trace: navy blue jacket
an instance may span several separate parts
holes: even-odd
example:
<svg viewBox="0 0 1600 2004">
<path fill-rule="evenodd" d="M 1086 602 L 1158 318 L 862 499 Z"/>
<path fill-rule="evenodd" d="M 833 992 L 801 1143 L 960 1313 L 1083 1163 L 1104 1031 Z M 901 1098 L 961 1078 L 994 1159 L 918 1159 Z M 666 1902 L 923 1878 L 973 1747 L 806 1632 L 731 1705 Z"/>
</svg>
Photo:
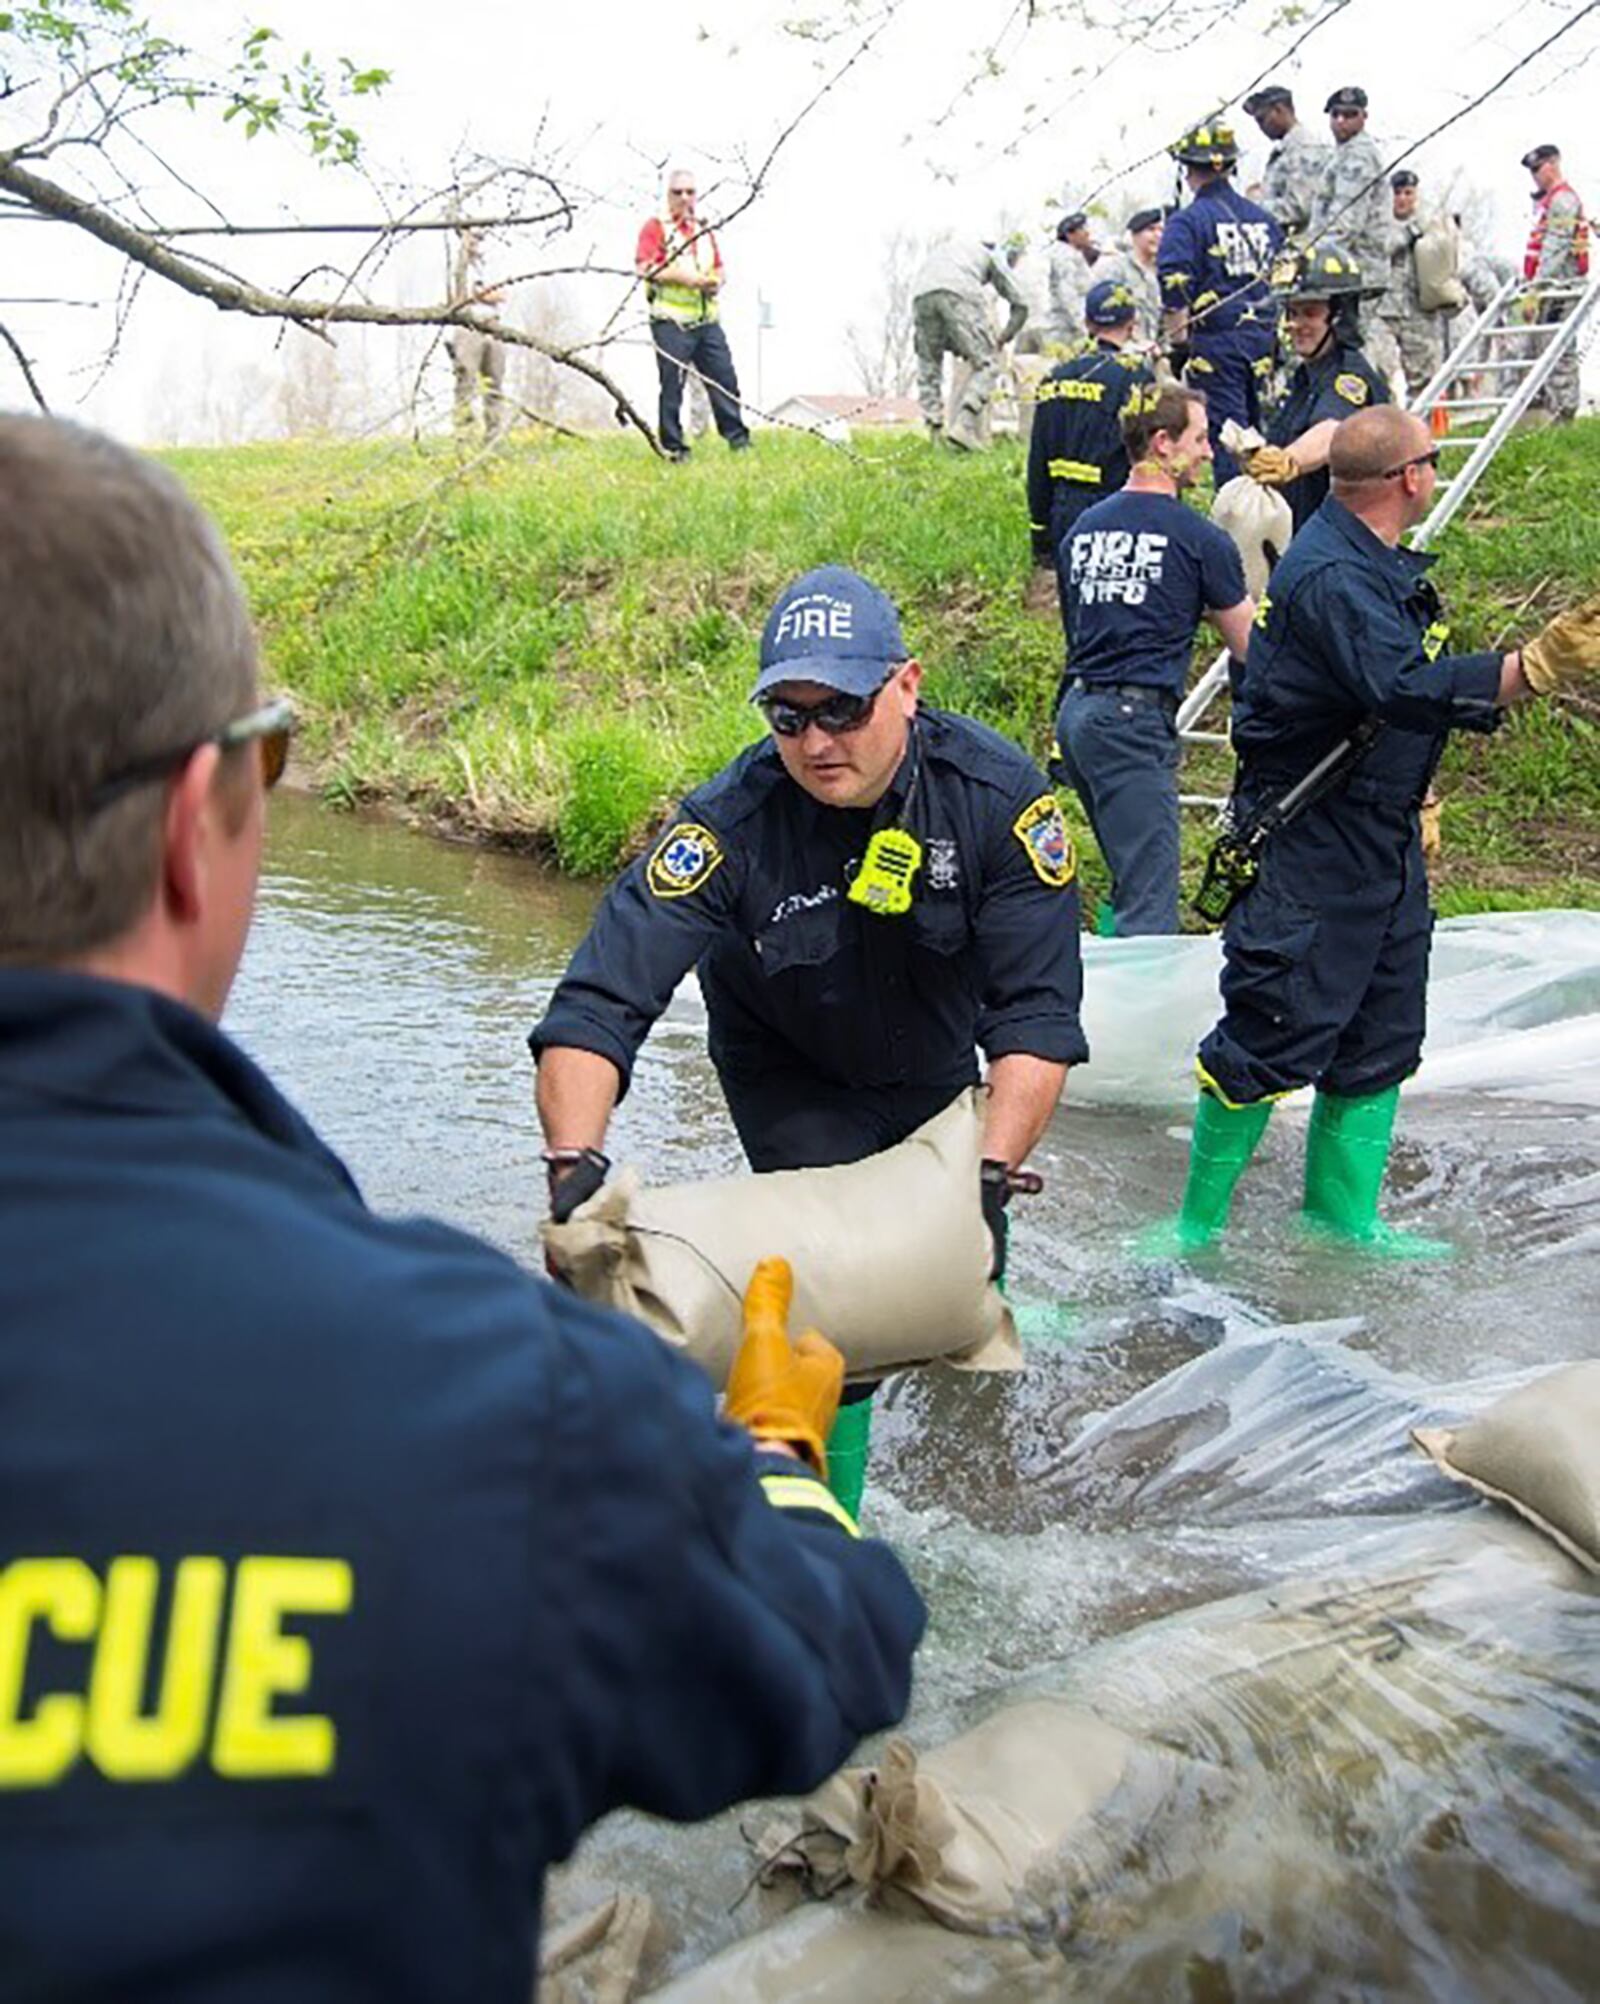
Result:
<svg viewBox="0 0 1600 2004">
<path fill-rule="evenodd" d="M 1365 807 L 1387 822 L 1406 827 L 1426 791 L 1450 728 L 1490 731 L 1498 725 L 1499 653 L 1444 654 L 1448 632 L 1428 573 L 1434 557 L 1387 545 L 1332 496 L 1295 538 L 1273 573 L 1235 692 L 1231 737 L 1241 762 L 1241 796 L 1252 812 L 1286 790 L 1364 719 L 1375 715 L 1386 724 L 1347 786 L 1307 817 L 1332 818 L 1349 827 Z"/>
<path fill-rule="evenodd" d="M 1199 350 L 1231 347 L 1251 356 L 1267 353 L 1275 339 L 1278 314 L 1269 281 L 1274 256 L 1282 241 L 1281 227 L 1267 211 L 1243 196 L 1224 178 L 1204 185 L 1164 226 L 1157 264 L 1164 310 L 1187 309 L 1190 317 L 1189 341 Z"/>
<path fill-rule="evenodd" d="M 789 1068 L 847 1088 L 918 1084 L 951 1096 L 976 1079 L 975 1042 L 992 1058 L 1019 1051 L 1069 1065 L 1088 1057 L 1079 1019 L 1081 968 L 1074 858 L 1047 782 L 1030 761 L 999 735 L 965 718 L 924 708 L 895 781 L 877 809 L 856 811 L 817 803 L 789 778 L 770 739 L 755 744 L 684 801 L 678 822 L 612 886 L 529 1042 L 536 1055 L 551 1046 L 592 1050 L 615 1063 L 625 1091 L 639 1047 L 685 973 L 697 966 L 708 1012 L 710 1056 L 726 1078 Z M 869 913 L 845 896 L 872 831 L 894 820 L 908 827 L 924 847 L 910 911 L 898 917 Z"/>
<path fill-rule="evenodd" d="M 1387 384 L 1357 346 L 1335 342 L 1321 355 L 1294 368 L 1285 397 L 1266 427 L 1268 443 L 1288 447 L 1312 427 L 1330 419 L 1339 422 L 1363 408 L 1392 401 Z M 1330 476 L 1325 466 L 1301 476 L 1281 489 L 1290 506 L 1296 533 L 1315 514 L 1330 490 Z"/>
<path fill-rule="evenodd" d="M 1138 392 L 1155 381 L 1152 370 L 1136 355 L 1109 343 L 1099 343 L 1093 352 L 1056 365 L 1039 384 L 1031 433 L 1027 478 L 1033 557 L 1038 563 L 1055 563 L 1060 532 L 1054 521 L 1059 502 L 1068 495 L 1092 502 L 1118 490 L 1129 474 L 1129 461 L 1121 430 L 1121 417 L 1135 406 Z"/>
<path fill-rule="evenodd" d="M 824 1498 L 812 1477 L 716 1421 L 708 1382 L 643 1330 L 531 1280 L 505 1257 L 445 1226 L 373 1217 L 337 1161 L 234 1045 L 184 1008 L 129 985 L 42 972 L 0 971 L 0 1664 L 0 1991 L 7 1995 L 233 2004 L 528 1999 L 544 1868 L 613 1806 L 698 1818 L 743 1796 L 809 1789 L 903 1706 L 923 1609 L 893 1555 L 808 1509 L 787 1517 L 769 1503 L 761 1475 Z"/>
</svg>

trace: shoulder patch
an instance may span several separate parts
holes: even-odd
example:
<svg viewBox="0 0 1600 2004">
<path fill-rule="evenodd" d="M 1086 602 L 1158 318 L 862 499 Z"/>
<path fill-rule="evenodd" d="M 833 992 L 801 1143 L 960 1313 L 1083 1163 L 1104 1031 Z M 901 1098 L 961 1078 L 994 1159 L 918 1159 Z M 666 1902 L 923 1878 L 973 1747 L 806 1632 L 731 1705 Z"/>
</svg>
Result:
<svg viewBox="0 0 1600 2004">
<path fill-rule="evenodd" d="M 680 822 L 668 831 L 651 855 L 646 872 L 648 887 L 655 897 L 665 899 L 685 896 L 699 890 L 725 859 L 725 853 L 718 838 L 711 830 L 700 824 Z"/>
<path fill-rule="evenodd" d="M 1370 387 L 1366 380 L 1358 374 L 1346 372 L 1335 376 L 1333 386 L 1335 393 L 1354 405 L 1364 405 L 1370 396 Z"/>
<path fill-rule="evenodd" d="M 1032 802 L 1013 824 L 1013 833 L 1023 848 L 1037 876 L 1051 888 L 1067 888 L 1076 875 L 1076 858 L 1073 845 L 1066 831 L 1057 800 L 1053 793 L 1045 793 Z"/>
</svg>

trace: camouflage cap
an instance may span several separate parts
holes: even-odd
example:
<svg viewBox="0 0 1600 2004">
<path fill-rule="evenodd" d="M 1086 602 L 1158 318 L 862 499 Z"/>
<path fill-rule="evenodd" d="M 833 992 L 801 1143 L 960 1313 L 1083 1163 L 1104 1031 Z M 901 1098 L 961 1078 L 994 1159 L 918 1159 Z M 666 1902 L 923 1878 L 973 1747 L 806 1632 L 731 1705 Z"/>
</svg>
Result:
<svg viewBox="0 0 1600 2004">
<path fill-rule="evenodd" d="M 1541 144 L 1533 148 L 1523 156 L 1520 164 L 1528 171 L 1532 171 L 1547 160 L 1560 158 L 1560 149 L 1553 144 Z"/>
<path fill-rule="evenodd" d="M 1368 107 L 1368 98 L 1364 89 L 1356 86 L 1346 86 L 1335 90 L 1328 98 L 1324 106 L 1324 112 L 1330 114 L 1337 111 L 1365 111 Z"/>
</svg>

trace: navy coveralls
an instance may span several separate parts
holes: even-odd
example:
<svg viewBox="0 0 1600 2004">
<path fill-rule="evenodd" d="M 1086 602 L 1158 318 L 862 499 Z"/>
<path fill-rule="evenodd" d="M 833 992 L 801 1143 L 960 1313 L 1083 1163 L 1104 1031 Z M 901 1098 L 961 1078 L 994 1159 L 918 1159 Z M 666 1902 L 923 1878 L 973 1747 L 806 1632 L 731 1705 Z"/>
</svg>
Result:
<svg viewBox="0 0 1600 2004">
<path fill-rule="evenodd" d="M 1259 426 L 1261 393 L 1272 371 L 1278 315 L 1269 280 L 1273 258 L 1282 240 L 1282 229 L 1268 211 L 1238 193 L 1228 180 L 1219 178 L 1198 188 L 1192 201 L 1166 222 L 1157 263 L 1164 310 L 1188 309 L 1190 358 L 1185 380 L 1205 393 L 1216 480 L 1219 486 L 1239 472 L 1238 462 L 1220 444 L 1221 425 L 1230 417 L 1242 425 Z"/>
<path fill-rule="evenodd" d="M 1341 421 L 1363 408 L 1392 401 L 1388 385 L 1357 346 L 1333 342 L 1324 353 L 1295 367 L 1286 396 L 1267 425 L 1266 436 L 1270 444 L 1287 447 L 1315 425 L 1327 420 Z M 1325 466 L 1305 474 L 1280 489 L 1290 506 L 1296 534 L 1313 517 L 1330 490 L 1330 476 Z"/>
<path fill-rule="evenodd" d="M 337 1161 L 234 1044 L 185 1008 L 138 987 L 79 976 L 0 970 L 0 1320 L 6 1424 L 0 1468 L 0 1992 L 9 1998 L 99 1998 L 168 2004 L 527 2004 L 545 1869 L 614 1806 L 697 1819 L 743 1797 L 813 1788 L 872 1730 L 901 1716 L 923 1610 L 889 1548 L 844 1533 L 815 1477 L 716 1421 L 708 1381 L 642 1328 L 531 1279 L 500 1254 L 444 1225 L 374 1217 Z"/>
<path fill-rule="evenodd" d="M 1135 393 L 1155 382 L 1152 370 L 1138 357 L 1107 342 L 1099 342 L 1094 351 L 1055 366 L 1038 386 L 1030 444 L 1027 481 L 1033 559 L 1037 564 L 1056 564 L 1063 539 L 1082 510 L 1119 489 L 1128 476 L 1129 462 L 1120 423 L 1135 403 Z"/>
<path fill-rule="evenodd" d="M 850 1163 L 898 1143 L 978 1078 L 975 1043 L 992 1059 L 1016 1051 L 1071 1065 L 1088 1057 L 1079 1017 L 1081 970 L 1075 864 L 1054 797 L 1034 765 L 998 734 L 957 715 L 923 708 L 895 782 L 875 810 L 848 810 L 816 802 L 788 776 L 770 739 L 756 744 L 684 801 L 678 822 L 613 885 L 529 1041 L 536 1056 L 549 1046 L 588 1049 L 612 1060 L 625 1092 L 638 1048 L 688 969 L 697 967 L 708 1014 L 709 1048 L 746 1156 L 757 1171 Z M 908 827 L 924 848 L 910 911 L 899 917 L 870 914 L 845 896 L 873 830 L 893 824 Z"/>
<path fill-rule="evenodd" d="M 1230 1104 L 1243 1105 L 1314 1082 L 1338 1096 L 1363 1097 L 1395 1086 L 1416 1068 L 1422 1048 L 1432 919 L 1417 814 L 1450 729 L 1492 730 L 1498 723 L 1499 653 L 1446 656 L 1437 596 L 1426 575 L 1433 557 L 1389 547 L 1331 496 L 1293 542 L 1272 575 L 1235 698 L 1232 732 L 1240 763 L 1235 809 L 1242 825 L 1283 794 L 1365 718 L 1379 717 L 1384 726 L 1347 782 L 1268 839 L 1259 878 L 1225 923 L 1222 983 L 1224 1015 L 1199 1048 L 1200 1073 Z"/>
<path fill-rule="evenodd" d="M 1061 572 L 1066 581 L 1070 668 L 1056 723 L 1058 765 L 1079 796 L 1111 875 L 1115 935 L 1170 934 L 1179 931 L 1180 866 L 1177 709 L 1186 689 L 1198 624 L 1208 610 L 1227 610 L 1247 599 L 1241 558 L 1232 538 L 1174 496 L 1123 490 L 1083 513 L 1061 548 Z"/>
</svg>

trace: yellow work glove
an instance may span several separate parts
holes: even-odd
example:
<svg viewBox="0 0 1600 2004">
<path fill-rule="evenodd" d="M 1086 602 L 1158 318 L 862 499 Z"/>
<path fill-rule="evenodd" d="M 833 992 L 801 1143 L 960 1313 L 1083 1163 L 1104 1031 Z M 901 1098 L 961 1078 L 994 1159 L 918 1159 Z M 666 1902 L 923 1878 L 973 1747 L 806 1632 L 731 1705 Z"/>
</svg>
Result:
<svg viewBox="0 0 1600 2004">
<path fill-rule="evenodd" d="M 1521 649 L 1523 675 L 1531 687 L 1542 696 L 1582 687 L 1600 676 L 1600 595 L 1595 595 L 1549 621 L 1539 634 Z"/>
<path fill-rule="evenodd" d="M 826 1474 L 825 1443 L 836 1417 L 845 1369 L 840 1351 L 817 1332 L 809 1329 L 791 1344 L 786 1328 L 793 1292 L 793 1273 L 786 1259 L 770 1258 L 758 1263 L 744 1296 L 744 1336 L 730 1371 L 724 1403 L 724 1416 L 744 1427 L 755 1439 L 784 1442 L 798 1450 L 819 1474 Z"/>
<path fill-rule="evenodd" d="M 1258 448 L 1245 460 L 1245 470 L 1251 478 L 1264 487 L 1281 487 L 1291 483 L 1300 477 L 1301 469 L 1293 454 L 1285 448 L 1269 445 Z"/>
</svg>

